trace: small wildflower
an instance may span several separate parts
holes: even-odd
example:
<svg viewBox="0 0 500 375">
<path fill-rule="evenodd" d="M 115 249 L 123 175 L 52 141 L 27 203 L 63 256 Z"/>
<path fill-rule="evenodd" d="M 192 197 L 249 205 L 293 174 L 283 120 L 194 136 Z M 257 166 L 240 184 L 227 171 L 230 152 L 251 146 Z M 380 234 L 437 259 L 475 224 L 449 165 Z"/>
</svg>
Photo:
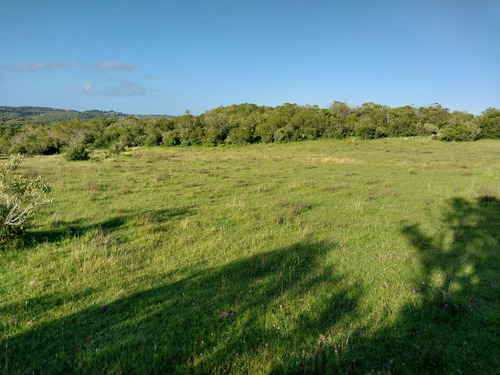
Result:
<svg viewBox="0 0 500 375">
<path fill-rule="evenodd" d="M 79 367 L 82 367 L 82 363 L 81 364 L 80 362 Z"/>
<path fill-rule="evenodd" d="M 265 343 L 265 347 L 268 347 L 268 343 Z"/>
<path fill-rule="evenodd" d="M 194 343 L 196 346 L 197 342 L 197 341 L 195 341 Z"/>
<path fill-rule="evenodd" d="M 68 365 L 70 362 L 70 360 L 67 360 Z"/>
<path fill-rule="evenodd" d="M 394 364 L 392 363 L 394 362 L 391 358 L 390 363 L 390 364 Z"/>
<path fill-rule="evenodd" d="M 204 342 L 205 341 L 201 340 L 201 344 L 204 344 Z"/>
<path fill-rule="evenodd" d="M 237 358 L 239 355 L 239 353 L 236 353 Z"/>
<path fill-rule="evenodd" d="M 211 337 L 212 336 L 215 334 L 211 333 Z"/>
</svg>

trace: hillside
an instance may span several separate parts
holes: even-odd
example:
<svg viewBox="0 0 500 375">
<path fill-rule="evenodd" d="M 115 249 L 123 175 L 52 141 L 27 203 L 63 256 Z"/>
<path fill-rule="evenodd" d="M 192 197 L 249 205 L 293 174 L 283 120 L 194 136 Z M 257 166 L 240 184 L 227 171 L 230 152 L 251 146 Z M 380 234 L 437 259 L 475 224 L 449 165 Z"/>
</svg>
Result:
<svg viewBox="0 0 500 375">
<path fill-rule="evenodd" d="M 120 120 L 129 116 L 129 114 L 113 111 L 89 110 L 85 111 L 81 111 L 43 107 L 21 106 L 23 107 L 4 106 L 0 106 L 0 126 L 20 126 L 26 124 L 32 124 L 45 125 L 56 122 L 70 120 L 74 118 L 77 118 L 83 121 L 87 121 L 97 118 L 111 118 Z M 136 115 L 132 115 L 139 118 L 152 116 Z"/>
</svg>

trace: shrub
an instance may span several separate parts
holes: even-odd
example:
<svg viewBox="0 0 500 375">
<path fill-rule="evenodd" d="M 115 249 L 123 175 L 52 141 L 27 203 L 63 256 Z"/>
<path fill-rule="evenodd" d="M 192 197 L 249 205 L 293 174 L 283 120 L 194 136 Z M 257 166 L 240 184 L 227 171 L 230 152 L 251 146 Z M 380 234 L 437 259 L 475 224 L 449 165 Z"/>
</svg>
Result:
<svg viewBox="0 0 500 375">
<path fill-rule="evenodd" d="M 18 175 L 13 175 L 12 171 L 17 170 L 24 159 L 21 155 L 11 156 L 9 163 L 5 164 L 0 167 L 0 243 L 3 243 L 12 238 L 20 236 L 24 231 L 37 208 L 52 201 L 47 194 L 51 191 L 41 176 L 34 178 L 28 178 Z"/>
<path fill-rule="evenodd" d="M 459 124 L 442 128 L 442 133 L 439 139 L 443 141 L 470 141 L 475 140 L 480 132 L 480 129 L 474 124 L 470 123 L 466 123 L 464 126 Z"/>
<path fill-rule="evenodd" d="M 85 147 L 84 145 L 77 145 L 79 146 L 70 147 L 67 151 L 65 156 L 66 160 L 71 161 L 83 160 L 87 160 L 90 158 L 89 153 Z"/>
<path fill-rule="evenodd" d="M 356 132 L 356 136 L 366 140 L 369 139 L 373 139 L 380 138 L 385 136 L 384 130 L 381 128 L 374 125 L 362 125 L 357 128 Z"/>
<path fill-rule="evenodd" d="M 124 143 L 118 142 L 116 142 L 112 144 L 109 150 L 109 154 L 112 155 L 118 155 L 123 152 L 126 151 L 126 146 Z"/>
<path fill-rule="evenodd" d="M 482 115 L 479 120 L 479 127 L 481 128 L 481 132 L 480 137 L 483 138 L 487 138 L 500 139 L 500 110 L 493 108 L 488 108 Z"/>
</svg>

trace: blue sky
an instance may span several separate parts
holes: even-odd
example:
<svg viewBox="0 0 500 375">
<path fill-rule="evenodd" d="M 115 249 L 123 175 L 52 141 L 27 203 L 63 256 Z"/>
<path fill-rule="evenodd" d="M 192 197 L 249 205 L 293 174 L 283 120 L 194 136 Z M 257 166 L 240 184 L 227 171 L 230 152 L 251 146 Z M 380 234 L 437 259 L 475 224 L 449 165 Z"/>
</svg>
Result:
<svg viewBox="0 0 500 375">
<path fill-rule="evenodd" d="M 350 1 L 302 0 L 181 0 L 176 1 L 144 0 L 0 0 L 0 105 L 31 105 L 81 110 L 96 109 L 138 114 L 182 114 L 187 110 L 199 114 L 218 106 L 248 102 L 260 105 L 278 106 L 286 102 L 326 107 L 335 100 L 346 101 L 353 106 L 372 101 L 393 107 L 404 105 L 425 106 L 437 102 L 452 110 L 462 110 L 477 114 L 489 107 L 500 108 L 500 0 L 354 0 Z"/>
</svg>

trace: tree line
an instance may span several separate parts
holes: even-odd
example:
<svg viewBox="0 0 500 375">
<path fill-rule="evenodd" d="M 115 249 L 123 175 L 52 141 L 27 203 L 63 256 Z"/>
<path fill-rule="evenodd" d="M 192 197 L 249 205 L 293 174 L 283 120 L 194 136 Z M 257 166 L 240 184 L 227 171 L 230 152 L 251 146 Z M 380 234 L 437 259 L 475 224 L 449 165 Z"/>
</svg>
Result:
<svg viewBox="0 0 500 375">
<path fill-rule="evenodd" d="M 375 103 L 365 103 L 360 106 L 351 106 L 344 102 L 335 101 L 327 108 L 286 103 L 276 107 L 260 106 L 247 103 L 215 108 L 196 117 L 187 111 L 184 115 L 175 117 L 143 117 L 131 116 L 121 119 L 103 117 L 86 121 L 77 118 L 45 125 L 26 124 L 20 127 L 6 126 L 0 127 L 0 153 L 45 154 L 59 153 L 66 150 L 109 149 L 119 150 L 136 146 L 242 145 L 256 143 L 280 143 L 322 138 L 342 139 L 348 137 L 358 137 L 362 139 L 372 139 L 386 137 L 432 136 L 442 141 L 463 141 L 487 138 L 500 139 L 500 109 L 487 108 L 481 115 L 477 116 L 461 111 L 451 111 L 439 104 L 423 107 L 406 106 L 393 108 Z"/>
</svg>

